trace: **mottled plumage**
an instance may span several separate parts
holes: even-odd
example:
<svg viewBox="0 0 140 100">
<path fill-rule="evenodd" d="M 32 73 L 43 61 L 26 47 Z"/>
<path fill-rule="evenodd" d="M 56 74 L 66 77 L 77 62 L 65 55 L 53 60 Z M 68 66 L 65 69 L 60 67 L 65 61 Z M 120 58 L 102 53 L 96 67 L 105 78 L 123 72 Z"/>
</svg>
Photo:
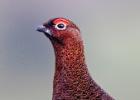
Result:
<svg viewBox="0 0 140 100">
<path fill-rule="evenodd" d="M 56 60 L 55 72 L 53 84 L 53 96 L 52 100 L 115 100 L 110 96 L 96 84 L 94 80 L 93 80 L 88 72 L 88 70 L 85 62 L 84 49 L 83 42 L 81 37 L 79 28 L 71 21 L 67 19 L 63 18 L 54 18 L 45 23 L 37 29 L 38 31 L 42 32 L 50 39 L 52 44 L 54 48 Z"/>
</svg>

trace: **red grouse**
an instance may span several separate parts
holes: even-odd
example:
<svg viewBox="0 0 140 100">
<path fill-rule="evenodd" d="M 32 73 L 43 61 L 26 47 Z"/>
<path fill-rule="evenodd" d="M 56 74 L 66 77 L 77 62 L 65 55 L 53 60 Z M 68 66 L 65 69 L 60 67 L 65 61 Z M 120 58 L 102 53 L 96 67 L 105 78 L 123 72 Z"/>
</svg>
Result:
<svg viewBox="0 0 140 100">
<path fill-rule="evenodd" d="M 102 89 L 96 83 L 91 77 L 88 71 L 87 66 L 85 62 L 84 49 L 83 43 L 80 32 L 79 28 L 71 21 L 67 19 L 63 18 L 54 18 L 45 23 L 37 28 L 37 31 L 42 32 L 49 38 L 54 48 L 54 49 L 56 60 L 55 72 L 53 84 L 53 95 L 52 100 L 116 100 L 114 99 Z"/>
</svg>

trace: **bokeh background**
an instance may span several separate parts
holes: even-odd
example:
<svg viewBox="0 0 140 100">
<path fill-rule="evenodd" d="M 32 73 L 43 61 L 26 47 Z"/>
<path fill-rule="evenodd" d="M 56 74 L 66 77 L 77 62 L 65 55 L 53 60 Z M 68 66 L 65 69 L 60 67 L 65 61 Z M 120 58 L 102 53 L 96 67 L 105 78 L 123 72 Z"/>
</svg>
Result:
<svg viewBox="0 0 140 100">
<path fill-rule="evenodd" d="M 58 17 L 64 17 L 69 18 L 75 22 L 81 29 L 84 42 L 85 46 L 85 50 L 86 60 L 89 70 L 92 76 L 96 81 L 99 84 L 110 94 L 118 100 L 140 100 L 140 36 L 140 0 L 0 0 L 0 100 L 51 100 L 52 94 L 52 85 L 54 70 L 54 55 L 52 46 L 49 40 L 44 35 L 40 33 L 35 31 L 37 26 L 43 22 L 51 18 Z"/>
</svg>

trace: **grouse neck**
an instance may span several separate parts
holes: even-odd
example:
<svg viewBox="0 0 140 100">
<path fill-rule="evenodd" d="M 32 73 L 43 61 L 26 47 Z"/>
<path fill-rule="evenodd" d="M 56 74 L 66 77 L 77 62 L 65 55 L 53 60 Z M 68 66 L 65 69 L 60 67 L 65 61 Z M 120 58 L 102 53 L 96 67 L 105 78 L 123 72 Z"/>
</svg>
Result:
<svg viewBox="0 0 140 100">
<path fill-rule="evenodd" d="M 54 78 L 53 85 L 53 100 L 91 100 L 98 100 L 96 99 L 103 100 L 115 100 L 112 98 L 101 89 L 91 77 L 88 71 L 87 67 L 85 63 L 84 50 L 83 42 L 81 41 L 76 42 L 72 41 L 68 41 L 62 46 L 58 45 L 54 45 L 54 49 L 56 58 L 56 65 Z"/>
<path fill-rule="evenodd" d="M 61 97 L 65 96 L 64 95 L 69 97 L 72 93 L 76 94 L 74 92 L 77 87 L 82 88 L 79 83 L 81 83 L 83 86 L 82 82 L 84 81 L 87 82 L 87 80 L 90 80 L 90 76 L 89 76 L 87 68 L 85 62 L 84 51 L 84 47 L 82 41 L 74 43 L 72 42 L 70 42 L 68 43 L 63 46 L 54 45 L 55 54 L 56 58 L 56 63 L 54 79 L 53 90 L 53 98 L 58 98 L 58 97 L 62 99 Z M 55 99 L 54 99 L 52 100 L 57 100 Z M 65 92 L 66 91 L 68 92 Z"/>
<path fill-rule="evenodd" d="M 73 41 L 65 41 L 65 42 L 64 44 L 60 46 L 61 45 L 54 45 L 54 48 L 56 60 L 56 70 L 64 68 L 72 67 L 73 68 L 84 66 L 85 66 L 85 61 L 84 50 L 83 41 L 75 41 L 77 42 Z"/>
</svg>

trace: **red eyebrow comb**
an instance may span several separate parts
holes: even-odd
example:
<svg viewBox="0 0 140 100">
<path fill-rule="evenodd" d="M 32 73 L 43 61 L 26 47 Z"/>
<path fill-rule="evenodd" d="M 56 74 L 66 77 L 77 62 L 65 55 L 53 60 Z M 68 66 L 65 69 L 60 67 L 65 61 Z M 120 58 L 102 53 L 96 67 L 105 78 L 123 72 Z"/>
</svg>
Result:
<svg viewBox="0 0 140 100">
<path fill-rule="evenodd" d="M 63 18 L 58 18 L 54 20 L 53 23 L 56 24 L 61 22 L 67 24 L 68 26 L 69 22 L 69 21 Z"/>
</svg>

